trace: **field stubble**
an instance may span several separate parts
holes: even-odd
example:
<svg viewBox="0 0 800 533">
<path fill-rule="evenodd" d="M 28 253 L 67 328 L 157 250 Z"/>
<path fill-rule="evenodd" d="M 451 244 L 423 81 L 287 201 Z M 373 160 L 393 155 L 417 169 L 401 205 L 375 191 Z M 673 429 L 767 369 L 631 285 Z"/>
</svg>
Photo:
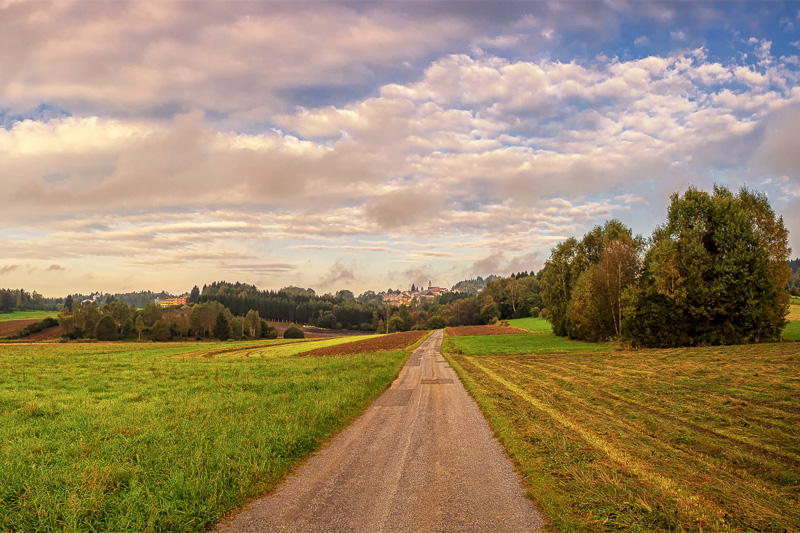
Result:
<svg viewBox="0 0 800 533">
<path fill-rule="evenodd" d="M 630 352 L 508 355 L 492 354 L 450 354 L 446 356 L 483 408 L 495 430 L 518 465 L 533 500 L 540 504 L 555 528 L 563 530 L 683 530 L 744 531 L 749 530 L 792 531 L 800 529 L 800 359 L 799 343 L 779 344 Z"/>
</svg>

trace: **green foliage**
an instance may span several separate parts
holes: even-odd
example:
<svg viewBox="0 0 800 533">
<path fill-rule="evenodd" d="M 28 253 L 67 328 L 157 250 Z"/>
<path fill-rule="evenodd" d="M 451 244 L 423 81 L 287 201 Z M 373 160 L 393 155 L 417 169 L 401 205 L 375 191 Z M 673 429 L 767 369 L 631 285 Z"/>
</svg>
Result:
<svg viewBox="0 0 800 533">
<path fill-rule="evenodd" d="M 721 187 L 715 187 L 713 195 L 691 188 L 683 196 L 673 195 L 666 224 L 654 233 L 652 246 L 645 256 L 642 279 L 638 290 L 629 296 L 625 328 L 628 337 L 637 345 L 661 347 L 703 344 L 734 344 L 748 342 L 766 342 L 779 340 L 786 322 L 784 318 L 788 310 L 788 295 L 785 288 L 789 273 L 787 235 L 781 218 L 776 219 L 765 197 L 742 190 L 738 196 Z"/>
<path fill-rule="evenodd" d="M 454 292 L 459 292 L 468 295 L 476 295 L 484 289 L 487 284 L 499 278 L 498 276 L 491 275 L 484 279 L 480 276 L 474 279 L 464 280 L 457 283 L 450 289 Z"/>
<path fill-rule="evenodd" d="M 393 333 L 397 332 L 406 331 L 405 326 L 405 322 L 400 315 L 396 314 L 389 319 L 388 326 L 388 333 Z"/>
<path fill-rule="evenodd" d="M 435 330 L 444 328 L 446 325 L 444 319 L 440 316 L 433 316 L 428 319 L 426 323 L 426 329 Z"/>
<path fill-rule="evenodd" d="M 493 323 L 497 321 L 501 316 L 498 304 L 492 301 L 488 303 L 481 308 L 480 315 L 485 323 Z"/>
<path fill-rule="evenodd" d="M 103 315 L 98 321 L 95 327 L 95 335 L 98 340 L 103 341 L 112 341 L 118 338 L 117 326 L 111 315 Z"/>
<path fill-rule="evenodd" d="M 224 341 L 231 337 L 231 328 L 230 323 L 224 312 L 220 311 L 217 315 L 214 326 L 213 331 L 213 336 L 218 339 Z"/>
<path fill-rule="evenodd" d="M 152 327 L 156 321 L 162 318 L 162 308 L 153 301 L 149 301 L 145 303 L 145 304 L 141 312 L 141 315 L 144 321 L 145 327 Z"/>
<path fill-rule="evenodd" d="M 283 335 L 284 339 L 301 339 L 305 338 L 305 334 L 303 330 L 295 326 L 290 326 L 285 330 Z"/>
<path fill-rule="evenodd" d="M 555 333 L 560 336 L 592 341 L 600 341 L 620 336 L 623 310 L 623 296 L 627 288 L 635 284 L 639 273 L 639 255 L 643 245 L 642 238 L 633 236 L 631 230 L 616 220 L 610 220 L 603 226 L 597 226 L 583 237 L 581 241 L 571 238 L 557 245 L 545 266 L 542 277 L 542 297 Z"/>
<path fill-rule="evenodd" d="M 155 323 L 151 329 L 150 334 L 153 341 L 160 342 L 165 342 L 171 340 L 172 334 L 169 325 L 159 318 Z"/>
</svg>

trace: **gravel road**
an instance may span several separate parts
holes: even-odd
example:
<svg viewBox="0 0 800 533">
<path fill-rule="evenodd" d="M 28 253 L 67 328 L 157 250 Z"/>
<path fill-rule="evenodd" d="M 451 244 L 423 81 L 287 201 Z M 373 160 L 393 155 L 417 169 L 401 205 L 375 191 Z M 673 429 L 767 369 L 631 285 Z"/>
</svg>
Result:
<svg viewBox="0 0 800 533">
<path fill-rule="evenodd" d="M 414 352 L 394 383 L 358 420 L 314 456 L 271 495 L 252 502 L 243 511 L 219 525 L 218 532 L 284 531 L 289 532 L 439 532 L 462 531 L 523 532 L 540 531 L 542 519 L 529 500 L 524 497 L 518 477 L 476 405 L 439 352 L 442 340 L 442 331 L 437 331 Z"/>
</svg>

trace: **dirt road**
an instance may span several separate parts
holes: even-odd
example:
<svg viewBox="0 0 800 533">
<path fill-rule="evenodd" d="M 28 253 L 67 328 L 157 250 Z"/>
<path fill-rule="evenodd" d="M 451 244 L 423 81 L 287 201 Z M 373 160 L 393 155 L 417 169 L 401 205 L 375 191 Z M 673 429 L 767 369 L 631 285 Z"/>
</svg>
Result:
<svg viewBox="0 0 800 533">
<path fill-rule="evenodd" d="M 523 495 L 518 477 L 474 402 L 468 395 L 453 371 L 439 353 L 443 333 L 439 330 L 414 352 L 395 383 L 357 421 L 317 454 L 271 496 L 253 502 L 231 520 L 220 524 L 218 531 L 231 532 L 279 531 L 426 532 L 472 531 L 515 532 L 538 531 L 542 524 L 539 514 Z"/>
</svg>

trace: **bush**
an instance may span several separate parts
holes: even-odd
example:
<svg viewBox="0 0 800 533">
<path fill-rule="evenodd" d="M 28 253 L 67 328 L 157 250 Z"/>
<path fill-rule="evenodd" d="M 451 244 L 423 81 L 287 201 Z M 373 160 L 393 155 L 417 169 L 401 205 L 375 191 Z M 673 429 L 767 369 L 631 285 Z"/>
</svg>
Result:
<svg viewBox="0 0 800 533">
<path fill-rule="evenodd" d="M 430 330 L 441 329 L 445 328 L 445 323 L 444 319 L 440 316 L 435 316 L 428 319 L 426 323 L 426 328 Z"/>
<path fill-rule="evenodd" d="M 49 328 L 51 327 L 58 326 L 59 324 L 57 319 L 50 317 L 46 318 L 33 324 L 24 327 L 22 331 L 19 333 L 18 337 L 25 337 Z"/>
<path fill-rule="evenodd" d="M 289 326 L 284 333 L 284 339 L 300 339 L 305 338 L 305 334 L 304 334 L 303 330 L 295 326 Z"/>
</svg>

